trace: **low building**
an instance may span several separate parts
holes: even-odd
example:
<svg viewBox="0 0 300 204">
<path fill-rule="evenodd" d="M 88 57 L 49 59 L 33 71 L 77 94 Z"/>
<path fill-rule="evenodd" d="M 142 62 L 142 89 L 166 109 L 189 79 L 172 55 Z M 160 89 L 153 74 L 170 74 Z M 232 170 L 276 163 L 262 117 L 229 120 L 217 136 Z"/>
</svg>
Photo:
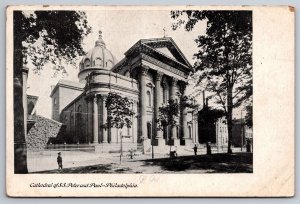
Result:
<svg viewBox="0 0 300 204">
<path fill-rule="evenodd" d="M 228 146 L 228 130 L 227 121 L 225 116 L 218 118 L 216 122 L 215 121 L 216 135 L 216 144 L 218 148 L 224 148 Z"/>
<path fill-rule="evenodd" d="M 245 147 L 247 143 L 247 140 L 251 142 L 252 143 L 253 136 L 252 132 L 252 128 L 248 127 L 245 123 L 245 120 L 243 119 L 235 119 L 234 121 L 233 119 L 232 134 L 232 145 L 235 147 Z"/>
</svg>

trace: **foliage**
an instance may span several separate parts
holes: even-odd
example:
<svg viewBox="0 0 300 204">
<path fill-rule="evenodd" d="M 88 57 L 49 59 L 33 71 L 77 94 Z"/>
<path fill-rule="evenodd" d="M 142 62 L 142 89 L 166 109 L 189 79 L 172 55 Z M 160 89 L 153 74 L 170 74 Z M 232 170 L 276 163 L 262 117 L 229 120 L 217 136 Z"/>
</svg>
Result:
<svg viewBox="0 0 300 204">
<path fill-rule="evenodd" d="M 225 115 L 224 111 L 219 109 L 215 109 L 207 106 L 204 106 L 198 113 L 199 130 L 201 135 L 201 140 L 198 142 L 216 142 L 215 137 L 216 137 L 215 130 L 215 124 L 218 119 L 219 118 Z"/>
<path fill-rule="evenodd" d="M 231 152 L 231 144 L 232 112 L 233 108 L 241 106 L 244 103 L 252 96 L 252 11 L 171 11 L 171 17 L 177 21 L 173 24 L 173 29 L 177 29 L 184 24 L 187 31 L 191 31 L 198 21 L 207 22 L 206 35 L 200 35 L 195 41 L 199 49 L 194 56 L 196 60 L 194 67 L 194 79 L 196 83 L 196 87 L 199 87 L 214 94 L 210 98 L 214 99 L 216 103 L 222 106 L 227 116 L 228 123 L 229 137 L 228 152 Z"/>
<path fill-rule="evenodd" d="M 193 101 L 195 100 L 194 97 L 188 96 L 181 96 L 180 101 L 180 109 L 183 110 L 185 108 L 189 108 L 194 110 L 198 108 L 198 105 Z"/>
<path fill-rule="evenodd" d="M 170 99 L 169 101 L 168 99 L 168 104 L 159 108 L 159 115 L 157 119 L 158 124 L 158 128 L 162 130 L 165 128 L 163 127 L 172 126 L 173 126 L 177 124 L 177 120 L 179 113 L 179 103 L 176 101 L 172 99 Z"/>
<path fill-rule="evenodd" d="M 245 117 L 245 122 L 248 127 L 252 128 L 253 126 L 253 108 L 252 104 L 247 106 L 246 105 L 246 109 L 247 113 Z"/>
<path fill-rule="evenodd" d="M 83 54 L 82 41 L 83 38 L 90 33 L 91 29 L 88 25 L 85 12 L 67 11 L 13 11 L 13 17 L 14 61 L 13 60 L 14 78 L 14 143 L 15 141 L 14 153 L 15 173 L 28 173 L 27 164 L 27 152 L 25 136 L 24 122 L 27 118 L 24 118 L 23 99 L 23 86 L 22 69 L 28 62 L 30 60 L 34 66 L 34 71 L 37 72 L 41 71 L 46 63 L 52 63 L 54 66 L 54 73 L 61 71 L 66 74 L 65 68 L 62 63 L 70 64 L 74 65 L 76 57 Z"/>
<path fill-rule="evenodd" d="M 176 19 L 185 12 L 189 18 L 185 25 L 185 29 L 188 31 L 192 30 L 197 22 L 206 19 L 207 23 L 206 35 L 200 36 L 195 40 L 199 49 L 197 53 L 194 55 L 197 60 L 194 67 L 195 71 L 199 71 L 199 75 L 197 75 L 197 86 L 205 87 L 206 90 L 214 93 L 217 101 L 216 102 L 221 104 L 226 112 L 227 111 L 226 104 L 227 94 L 228 96 L 227 90 L 232 89 L 233 107 L 238 107 L 252 95 L 252 16 L 250 11 L 172 11 L 172 17 Z M 181 25 L 185 21 L 176 21 L 178 22 L 172 25 L 176 28 Z"/>
<path fill-rule="evenodd" d="M 223 110 L 215 109 L 211 108 L 211 107 L 206 106 L 201 110 L 199 111 L 198 116 L 200 121 L 204 123 L 215 123 L 218 119 L 219 118 L 225 115 L 225 114 Z"/>
<path fill-rule="evenodd" d="M 173 126 L 177 124 L 177 120 L 179 116 L 180 111 L 181 111 L 186 108 L 195 109 L 198 107 L 194 102 L 192 97 L 185 96 L 181 96 L 183 97 L 180 97 L 180 103 L 172 99 L 168 100 L 168 104 L 161 107 L 159 107 L 159 116 L 157 120 L 159 129 L 161 129 L 161 130 L 165 127 L 169 126 Z"/>
<path fill-rule="evenodd" d="M 130 128 L 132 125 L 132 117 L 135 113 L 132 109 L 133 102 L 126 97 L 122 97 L 122 96 L 116 93 L 110 92 L 108 95 L 105 106 L 106 106 L 108 112 L 108 116 L 106 124 L 103 126 L 108 127 L 114 127 L 120 129 L 122 129 L 124 126 Z"/>
<path fill-rule="evenodd" d="M 22 42 L 22 58 L 23 64 L 27 64 L 30 59 L 34 67 L 34 71 L 38 72 L 42 70 L 44 65 L 49 62 L 56 66 L 52 69 L 56 72 L 61 71 L 66 74 L 66 70 L 63 64 L 76 66 L 75 62 L 78 56 L 80 56 L 84 54 L 82 43 L 83 38 L 91 32 L 91 27 L 88 25 L 85 13 L 80 11 L 54 11 L 35 11 L 28 13 L 20 11 L 14 11 L 14 39 Z"/>
</svg>

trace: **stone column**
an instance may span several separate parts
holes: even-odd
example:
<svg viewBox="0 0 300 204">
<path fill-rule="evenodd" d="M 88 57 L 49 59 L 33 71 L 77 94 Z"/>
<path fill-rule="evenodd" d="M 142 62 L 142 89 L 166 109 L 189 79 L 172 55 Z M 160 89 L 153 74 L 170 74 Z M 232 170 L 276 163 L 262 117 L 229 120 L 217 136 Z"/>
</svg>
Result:
<svg viewBox="0 0 300 204">
<path fill-rule="evenodd" d="M 132 136 L 132 142 L 135 143 L 137 142 L 136 134 L 137 132 L 137 120 L 136 115 L 134 115 L 132 117 L 132 129 L 131 127 L 132 134 L 131 132 Z M 137 101 L 134 100 L 134 101 L 132 105 L 132 109 L 135 113 L 136 114 L 137 114 Z"/>
<path fill-rule="evenodd" d="M 187 116 L 187 108 L 183 108 L 182 113 L 182 119 L 183 135 L 183 139 L 185 140 L 189 138 L 188 131 Z M 183 97 L 187 96 L 186 95 L 186 85 L 188 84 L 184 83 L 182 86 Z"/>
<path fill-rule="evenodd" d="M 96 94 L 93 99 L 93 143 L 98 144 L 98 99 Z"/>
<path fill-rule="evenodd" d="M 147 138 L 147 109 L 146 104 L 147 100 L 146 91 L 146 78 L 148 70 L 148 68 L 144 67 L 139 67 L 141 68 L 140 73 L 140 104 L 139 102 L 140 108 L 140 132 L 139 137 Z"/>
<path fill-rule="evenodd" d="M 176 97 L 176 87 L 178 80 L 176 78 L 172 78 L 172 81 L 170 91 L 170 99 L 175 101 Z M 175 125 L 171 127 L 171 139 L 173 140 L 177 139 L 176 131 L 176 127 Z"/>
<path fill-rule="evenodd" d="M 163 74 L 162 72 L 157 72 L 155 79 L 155 96 L 154 109 L 155 107 L 154 116 L 155 120 L 159 118 L 159 108 L 162 104 L 161 93 L 162 92 L 161 87 L 161 81 Z M 154 138 L 158 140 L 158 145 L 159 145 L 164 142 L 163 137 L 163 131 L 158 128 L 158 123 L 155 121 L 156 132 L 156 137 Z"/>
<path fill-rule="evenodd" d="M 107 97 L 106 95 L 102 95 L 102 106 L 103 118 L 102 122 L 103 121 L 102 125 L 104 125 L 107 121 L 107 108 L 105 106 Z M 108 142 L 108 127 L 106 128 L 103 127 L 102 129 L 103 131 L 103 141 L 101 142 L 106 143 Z"/>
</svg>

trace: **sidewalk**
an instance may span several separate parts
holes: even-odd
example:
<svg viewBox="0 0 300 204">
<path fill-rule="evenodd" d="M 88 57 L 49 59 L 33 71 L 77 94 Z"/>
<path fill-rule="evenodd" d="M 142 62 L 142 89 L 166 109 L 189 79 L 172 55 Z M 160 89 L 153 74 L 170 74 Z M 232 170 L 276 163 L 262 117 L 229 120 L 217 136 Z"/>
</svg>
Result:
<svg viewBox="0 0 300 204">
<path fill-rule="evenodd" d="M 63 168 L 70 168 L 88 166 L 100 164 L 103 165 L 116 165 L 120 166 L 120 153 L 101 153 L 78 151 L 61 151 L 61 155 L 63 160 Z M 50 170 L 54 170 L 58 168 L 56 158 L 57 160 L 57 155 L 58 151 L 44 151 L 40 152 L 28 152 L 27 163 L 29 172 L 45 171 Z M 152 159 L 152 152 L 148 152 L 145 154 L 139 153 L 131 159 L 128 152 L 123 152 L 122 163 L 128 163 L 125 165 L 133 165 L 133 161 Z M 193 150 L 182 150 L 177 152 L 179 157 L 184 156 L 193 156 L 194 154 Z M 155 159 L 169 158 L 169 155 L 156 153 L 154 155 Z M 198 155 L 206 155 L 206 149 L 201 149 L 198 151 Z M 240 148 L 235 148 L 232 152 L 241 152 Z M 142 164 L 135 163 L 137 166 Z M 212 151 L 213 154 L 217 152 Z"/>
</svg>

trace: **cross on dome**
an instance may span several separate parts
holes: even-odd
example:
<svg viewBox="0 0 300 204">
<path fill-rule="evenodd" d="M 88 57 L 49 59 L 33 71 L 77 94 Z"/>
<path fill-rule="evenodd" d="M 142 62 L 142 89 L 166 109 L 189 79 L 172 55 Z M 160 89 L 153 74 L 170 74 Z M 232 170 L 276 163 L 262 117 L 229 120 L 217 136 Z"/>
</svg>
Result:
<svg viewBox="0 0 300 204">
<path fill-rule="evenodd" d="M 164 36 L 163 36 L 165 39 L 166 35 L 166 31 L 165 27 L 163 28 Z"/>
</svg>

